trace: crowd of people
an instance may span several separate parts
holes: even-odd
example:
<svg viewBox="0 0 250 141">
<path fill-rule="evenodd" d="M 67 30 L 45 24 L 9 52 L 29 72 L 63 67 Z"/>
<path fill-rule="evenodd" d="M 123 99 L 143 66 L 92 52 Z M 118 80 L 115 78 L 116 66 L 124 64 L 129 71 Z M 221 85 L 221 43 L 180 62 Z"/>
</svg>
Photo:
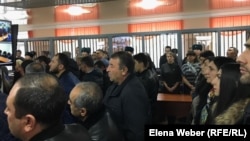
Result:
<svg viewBox="0 0 250 141">
<path fill-rule="evenodd" d="M 50 58 L 47 51 L 40 56 L 36 56 L 36 52 L 26 52 L 24 57 L 21 56 L 21 50 L 16 51 L 15 73 L 13 82 L 10 90 L 6 93 L 1 93 L 0 121 L 1 125 L 0 132 L 0 141 L 39 141 L 43 140 L 64 141 L 68 140 L 77 141 L 81 140 L 88 141 L 144 141 L 144 125 L 159 123 L 157 116 L 162 116 L 163 119 L 167 118 L 169 124 L 175 124 L 175 117 L 171 117 L 157 113 L 157 96 L 158 92 L 176 94 L 184 93 L 192 96 L 192 107 L 190 114 L 185 124 L 196 125 L 207 125 L 211 124 L 222 125 L 250 124 L 250 96 L 248 92 L 250 81 L 250 39 L 245 43 L 246 49 L 238 57 L 238 50 L 233 47 L 228 48 L 227 56 L 217 56 L 210 50 L 203 50 L 202 45 L 196 44 L 192 46 L 192 50 L 188 51 L 185 58 L 179 61 L 175 51 L 170 46 L 166 46 L 164 55 L 160 57 L 160 67 L 156 68 L 148 53 L 140 53 L 134 54 L 134 48 L 127 46 L 124 51 L 117 51 L 110 55 L 105 51 L 100 49 L 91 53 L 90 48 L 84 48 L 76 50 L 77 58 L 72 58 L 70 52 L 63 52 L 57 53 Z"/>
</svg>

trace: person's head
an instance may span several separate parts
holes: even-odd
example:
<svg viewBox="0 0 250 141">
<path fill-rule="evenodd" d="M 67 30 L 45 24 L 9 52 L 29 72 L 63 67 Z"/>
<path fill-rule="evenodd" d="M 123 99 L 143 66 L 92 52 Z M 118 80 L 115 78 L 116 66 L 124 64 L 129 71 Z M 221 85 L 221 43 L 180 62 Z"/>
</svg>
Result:
<svg viewBox="0 0 250 141">
<path fill-rule="evenodd" d="M 45 73 L 45 68 L 41 63 L 35 62 L 31 62 L 33 63 L 28 64 L 25 69 L 25 74 L 32 73 Z"/>
<path fill-rule="evenodd" d="M 215 93 L 215 95 L 219 95 L 223 93 L 228 94 L 228 96 L 230 96 L 229 94 L 233 92 L 235 95 L 236 91 L 236 87 L 238 86 L 238 82 L 240 77 L 240 73 L 239 64 L 235 63 L 229 63 L 222 65 L 218 72 L 217 73 L 216 77 L 211 81 L 211 83 L 213 86 Z"/>
<path fill-rule="evenodd" d="M 125 49 L 125 51 L 129 53 L 129 54 L 133 54 L 134 50 L 134 48 L 129 46 L 126 46 Z"/>
<path fill-rule="evenodd" d="M 62 53 L 57 53 L 51 60 L 51 62 L 49 64 L 50 68 L 49 71 L 56 74 L 59 74 L 63 72 L 68 69 L 69 65 L 69 60 L 68 56 Z"/>
<path fill-rule="evenodd" d="M 39 56 L 35 59 L 36 62 L 41 63 L 44 67 L 44 68 L 48 67 L 50 62 L 50 58 L 49 58 L 45 56 L 41 56 L 43 55 Z"/>
<path fill-rule="evenodd" d="M 91 55 L 91 56 L 93 60 L 97 60 L 97 54 L 95 50 Z"/>
<path fill-rule="evenodd" d="M 94 82 L 80 82 L 71 90 L 69 98 L 68 103 L 70 106 L 71 111 L 72 115 L 82 120 L 84 120 L 89 116 L 96 113 L 100 110 L 102 106 L 102 102 L 103 94 L 101 89 L 98 84 L 97 84 Z"/>
<path fill-rule="evenodd" d="M 26 52 L 25 55 L 25 60 L 33 60 L 33 58 L 36 54 L 36 52 L 32 51 L 30 52 Z"/>
<path fill-rule="evenodd" d="M 21 68 L 21 65 L 23 61 L 24 60 L 18 59 L 15 61 L 15 71 L 19 72 Z"/>
<path fill-rule="evenodd" d="M 71 52 L 69 51 L 64 51 L 61 53 L 65 54 L 68 58 L 71 58 Z"/>
<path fill-rule="evenodd" d="M 49 51 L 42 51 L 41 54 L 43 56 L 49 57 Z"/>
<path fill-rule="evenodd" d="M 81 54 L 83 57 L 88 56 L 90 55 L 91 49 L 89 48 L 85 48 L 85 47 L 81 49 Z"/>
<path fill-rule="evenodd" d="M 106 70 L 106 67 L 103 61 L 99 60 L 94 63 L 94 67 L 101 70 L 102 71 Z"/>
<path fill-rule="evenodd" d="M 216 57 L 211 61 L 210 62 L 208 65 L 208 70 L 206 74 L 205 73 L 207 81 L 208 83 L 212 83 L 211 82 L 216 76 L 219 70 L 222 65 L 228 63 L 232 63 L 236 61 L 231 58 L 220 56 L 218 56 Z"/>
<path fill-rule="evenodd" d="M 118 51 L 111 55 L 111 56 L 107 70 L 110 80 L 116 83 L 120 84 L 125 80 L 128 75 L 133 73 L 134 71 L 134 64 L 135 64 L 133 59 L 131 55 L 128 53 L 124 51 Z"/>
<path fill-rule="evenodd" d="M 200 63 L 204 62 L 205 59 L 211 56 L 214 57 L 215 57 L 214 52 L 210 50 L 206 50 L 202 52 L 201 52 L 199 57 Z"/>
<path fill-rule="evenodd" d="M 11 89 L 6 102 L 7 107 L 4 112 L 7 116 L 10 132 L 16 137 L 22 140 L 27 141 L 40 132 L 49 127 L 61 122 L 61 117 L 67 102 L 65 95 L 58 82 L 56 78 L 50 74 L 44 73 L 31 73 L 33 74 L 28 74 L 19 79 L 14 85 Z"/>
<path fill-rule="evenodd" d="M 26 72 L 24 71 L 26 71 L 26 67 L 30 64 L 33 63 L 33 60 L 25 60 L 21 63 L 21 67 L 19 69 L 20 74 L 23 76 Z"/>
<path fill-rule="evenodd" d="M 196 56 L 200 56 L 201 51 L 202 53 L 202 48 L 203 48 L 201 44 L 193 44 L 192 47 L 192 49 L 196 55 Z"/>
<path fill-rule="evenodd" d="M 237 59 L 238 53 L 238 49 L 234 47 L 229 47 L 226 53 L 227 57 L 231 58 L 235 60 Z"/>
<path fill-rule="evenodd" d="M 101 59 L 105 58 L 105 54 L 103 50 L 102 49 L 98 49 L 97 51 L 96 49 L 96 56 L 97 60 L 101 60 Z"/>
<path fill-rule="evenodd" d="M 239 63 L 240 63 L 241 78 L 240 79 L 241 83 L 246 84 L 250 84 L 250 40 L 249 38 L 245 44 L 246 49 L 238 56 L 237 61 Z"/>
<path fill-rule="evenodd" d="M 82 71 L 86 73 L 88 70 L 89 72 L 90 67 L 91 69 L 94 68 L 94 62 L 91 56 L 84 56 L 86 57 L 82 57 L 80 61 L 80 66 L 79 67 L 81 70 Z"/>
<path fill-rule="evenodd" d="M 165 46 L 165 54 L 169 52 L 171 52 L 171 46 Z"/>
<path fill-rule="evenodd" d="M 195 62 L 196 56 L 196 54 L 192 51 L 188 51 L 186 55 L 187 59 L 187 61 L 191 63 Z"/>
<path fill-rule="evenodd" d="M 170 52 L 172 52 L 177 55 L 178 55 L 178 49 L 174 48 L 170 50 L 172 51 Z"/>
<path fill-rule="evenodd" d="M 166 58 L 168 63 L 171 64 L 175 63 L 175 54 L 173 52 L 170 52 L 166 53 Z"/>
<path fill-rule="evenodd" d="M 22 50 L 16 50 L 16 58 L 22 57 L 21 56 L 22 52 L 20 51 Z"/>
<path fill-rule="evenodd" d="M 139 53 L 133 56 L 135 63 L 135 72 L 141 72 L 145 70 L 149 64 L 147 56 L 145 53 Z"/>
<path fill-rule="evenodd" d="M 209 63 L 215 59 L 213 58 L 215 57 L 211 56 L 206 58 L 201 62 L 201 72 L 204 76 L 207 80 L 207 78 L 210 70 L 209 69 Z"/>
<path fill-rule="evenodd" d="M 238 89 L 240 84 L 239 82 L 240 74 L 239 64 L 235 63 L 228 63 L 223 65 L 222 65 L 219 71 L 218 72 L 216 77 L 212 80 L 211 84 L 212 84 L 214 89 L 215 95 L 219 96 L 217 106 L 216 106 L 214 114 L 217 115 L 223 112 L 232 102 L 235 98 L 237 94 Z"/>
</svg>

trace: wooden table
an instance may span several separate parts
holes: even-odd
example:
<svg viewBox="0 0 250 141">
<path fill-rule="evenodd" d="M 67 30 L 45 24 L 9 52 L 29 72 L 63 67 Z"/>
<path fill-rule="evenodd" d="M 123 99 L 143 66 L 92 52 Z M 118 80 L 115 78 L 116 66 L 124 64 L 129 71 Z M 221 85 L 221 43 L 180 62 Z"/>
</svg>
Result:
<svg viewBox="0 0 250 141">
<path fill-rule="evenodd" d="M 189 103 L 192 102 L 192 98 L 191 95 L 187 94 L 170 94 L 158 93 L 157 100 L 159 102 L 182 102 L 186 103 L 185 102 Z"/>
<path fill-rule="evenodd" d="M 185 94 L 169 94 L 159 93 L 157 97 L 156 112 L 157 113 L 162 116 L 168 115 L 169 116 L 173 116 L 177 118 L 182 118 L 186 117 L 190 114 L 192 99 L 191 95 Z"/>
</svg>

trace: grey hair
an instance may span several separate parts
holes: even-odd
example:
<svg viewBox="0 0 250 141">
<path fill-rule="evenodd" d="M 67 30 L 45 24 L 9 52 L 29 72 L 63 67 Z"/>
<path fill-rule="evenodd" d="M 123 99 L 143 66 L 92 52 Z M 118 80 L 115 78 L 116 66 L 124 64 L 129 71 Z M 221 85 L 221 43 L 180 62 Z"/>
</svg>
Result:
<svg viewBox="0 0 250 141">
<path fill-rule="evenodd" d="M 81 82 L 77 84 L 76 87 L 80 89 L 78 97 L 73 101 L 74 105 L 78 108 L 84 108 L 86 109 L 88 114 L 92 114 L 99 110 L 102 106 L 102 102 L 103 96 L 102 90 L 99 85 L 94 82 Z"/>
</svg>

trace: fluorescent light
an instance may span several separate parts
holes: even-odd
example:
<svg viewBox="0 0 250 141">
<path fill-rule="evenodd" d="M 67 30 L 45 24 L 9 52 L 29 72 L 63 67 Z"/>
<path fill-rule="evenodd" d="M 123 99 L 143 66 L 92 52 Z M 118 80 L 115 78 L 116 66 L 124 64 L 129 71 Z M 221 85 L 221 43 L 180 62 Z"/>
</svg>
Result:
<svg viewBox="0 0 250 141">
<path fill-rule="evenodd" d="M 70 6 L 69 8 L 65 10 L 66 12 L 73 16 L 78 16 L 82 14 L 90 13 L 90 11 L 82 8 L 83 7 L 77 6 Z"/>
<path fill-rule="evenodd" d="M 135 5 L 138 7 L 140 7 L 144 9 L 153 9 L 159 6 L 164 4 L 164 2 L 155 0 L 143 0 Z"/>
</svg>

